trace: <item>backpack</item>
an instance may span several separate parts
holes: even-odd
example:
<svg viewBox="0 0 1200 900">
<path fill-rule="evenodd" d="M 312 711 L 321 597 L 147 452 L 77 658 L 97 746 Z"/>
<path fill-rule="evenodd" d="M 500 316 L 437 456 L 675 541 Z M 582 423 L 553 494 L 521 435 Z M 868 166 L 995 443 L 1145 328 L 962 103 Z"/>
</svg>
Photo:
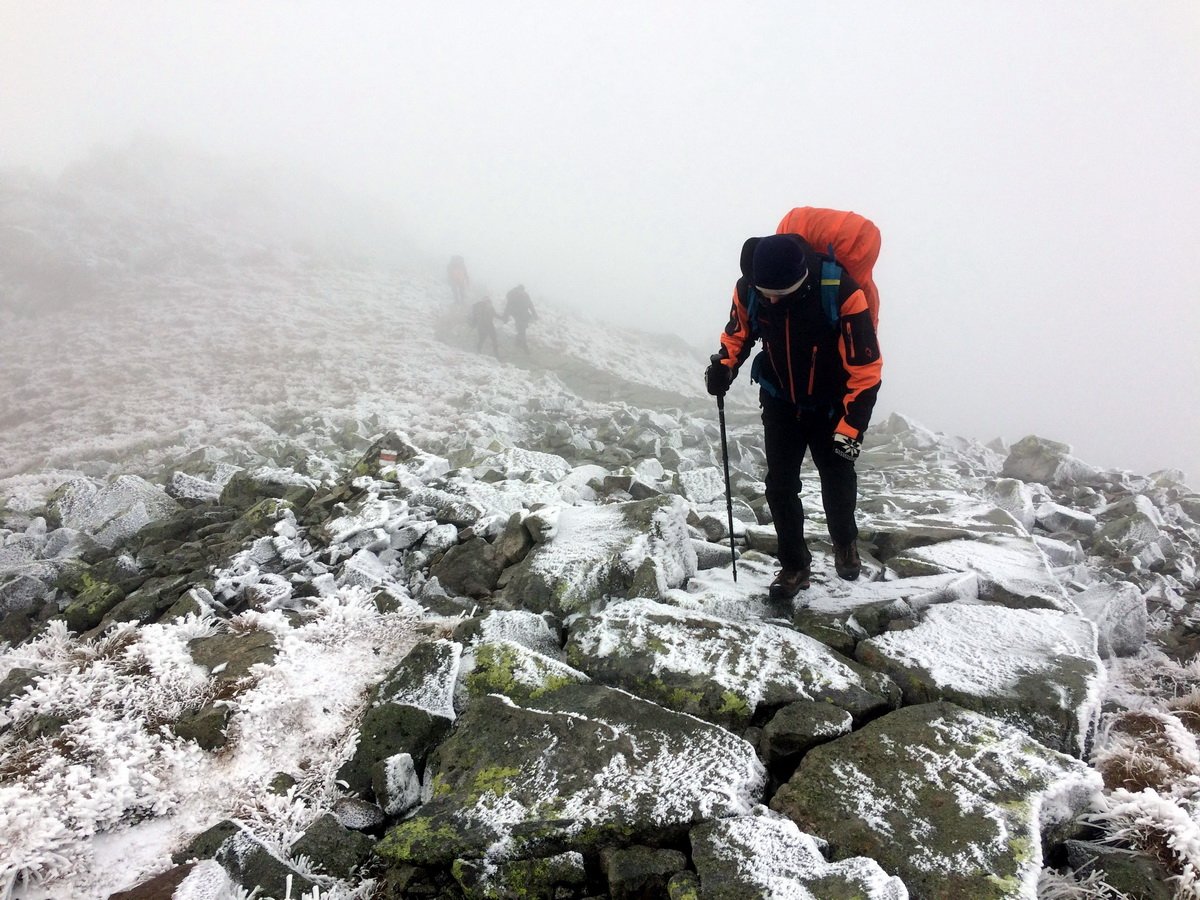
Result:
<svg viewBox="0 0 1200 900">
<path fill-rule="evenodd" d="M 878 327 L 879 295 L 873 279 L 873 267 L 878 258 L 881 244 L 880 232 L 873 222 L 856 213 L 812 207 L 796 207 L 784 216 L 777 229 L 778 234 L 790 233 L 799 235 L 820 253 L 825 253 L 836 261 L 833 268 L 822 267 L 822 296 L 827 305 L 831 294 L 835 299 L 840 283 L 840 269 L 844 268 L 864 292 L 874 327 Z"/>
</svg>

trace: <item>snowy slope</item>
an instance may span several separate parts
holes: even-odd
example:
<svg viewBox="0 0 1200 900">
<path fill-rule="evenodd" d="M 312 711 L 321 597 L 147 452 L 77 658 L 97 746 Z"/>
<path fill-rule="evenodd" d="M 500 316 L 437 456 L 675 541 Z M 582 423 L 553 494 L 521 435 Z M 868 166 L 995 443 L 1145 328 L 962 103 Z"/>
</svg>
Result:
<svg viewBox="0 0 1200 900">
<path fill-rule="evenodd" d="M 165 485 L 177 470 L 202 475 L 258 467 L 333 484 L 384 431 L 400 432 L 427 455 L 411 484 L 462 465 L 461 494 L 481 510 L 479 531 L 497 530 L 510 512 L 544 503 L 591 509 L 603 502 L 593 483 L 607 475 L 668 481 L 662 461 L 674 458 L 675 488 L 698 515 L 722 515 L 714 409 L 702 386 L 704 354 L 665 337 L 642 334 L 540 300 L 526 358 L 501 325 L 501 360 L 477 352 L 464 316 L 437 275 L 292 254 L 267 239 L 249 256 L 242 237 L 195 248 L 221 231 L 219 214 L 164 212 L 89 223 L 70 202 L 8 185 L 0 222 L 42 247 L 76 247 L 89 278 L 90 302 L 27 304 L 28 272 L 0 268 L 7 303 L 0 307 L 0 542 L 13 554 L 45 535 L 36 518 L 55 489 L 70 478 L 135 474 Z M 230 748 L 215 755 L 143 723 L 171 720 L 213 690 L 212 680 L 188 653 L 188 643 L 214 634 L 213 619 L 120 627 L 89 643 L 56 624 L 35 640 L 0 651 L 0 680 L 22 668 L 42 673 L 36 687 L 10 705 L 2 725 L 48 715 L 72 720 L 73 748 L 41 743 L 31 756 L 4 755 L 0 777 L 0 831 L 10 854 L 0 860 L 0 887 L 22 896 L 104 896 L 163 870 L 188 838 L 222 818 L 236 817 L 279 853 L 332 804 L 339 767 L 352 752 L 365 695 L 422 636 L 447 634 L 454 623 L 420 607 L 411 588 L 426 581 L 393 556 L 373 578 L 400 598 L 394 608 L 381 610 L 346 568 L 307 577 L 312 589 L 302 621 L 287 597 L 272 609 L 242 613 L 237 628 L 271 633 L 280 652 L 247 689 L 228 699 L 238 726 Z M 864 535 L 893 559 L 889 579 L 848 586 L 829 577 L 823 552 L 807 609 L 822 628 L 845 626 L 851 644 L 872 619 L 917 619 L 926 605 L 1020 598 L 1071 611 L 1067 595 L 1118 577 L 1137 581 L 1153 607 L 1151 639 L 1193 619 L 1195 527 L 1181 506 L 1191 494 L 1170 479 L 1079 469 L 1107 484 L 1128 510 L 1090 507 L 1095 514 L 1155 531 L 1126 570 L 1078 550 L 1067 532 L 1033 527 L 1053 515 L 1048 490 L 1002 477 L 1007 451 L 933 433 L 898 417 L 877 424 L 862 462 Z M 1200 864 L 1192 786 L 1200 781 L 1200 753 L 1171 715 L 1166 680 L 1185 701 L 1200 690 L 1196 669 L 1150 645 L 1138 658 L 1109 661 L 1109 684 L 1088 680 L 1080 714 L 1090 722 L 1105 699 L 1167 717 L 1183 774 L 1152 797 L 1127 790 L 1094 815 L 1118 832 L 1149 816 L 1174 824 L 1182 859 Z M 766 634 L 763 594 L 773 561 L 749 556 L 736 586 L 724 561 L 663 594 L 675 607 L 742 621 Z M 432 547 L 437 532 L 407 503 L 373 492 L 370 502 L 334 521 L 333 559 L 363 551 L 373 529 L 395 548 L 409 527 Z M 315 561 L 307 535 L 284 515 L 270 534 L 214 572 L 216 593 L 254 583 L 260 553 Z M 735 473 L 748 496 L 761 487 L 760 427 L 740 383 L 729 412 Z M 937 614 L 893 644 L 933 639 L 904 652 L 938 679 L 955 680 L 946 659 L 960 648 Z M 1000 629 L 990 648 L 1022 670 L 1044 642 Z M 1101 734 L 1096 766 L 1117 757 L 1130 735 L 1115 723 Z M 218 896 L 228 885 L 209 865 L 187 896 Z M 523 452 L 552 440 L 573 443 L 572 460 Z M 372 886 L 334 881 L 321 896 L 362 897 Z M 490 467 L 520 473 L 502 481 L 472 477 L 492 450 Z M 616 445 L 643 448 L 624 470 L 610 455 Z M 1082 508 L 1092 502 L 1083 483 L 1062 488 Z M 131 263 L 112 230 L 146 250 Z M 282 795 L 270 788 L 279 772 L 296 782 Z M 897 589 L 900 564 L 908 584 L 928 585 L 918 594 Z M 156 231 L 178 240 L 179 253 L 166 253 Z M 1132 537 L 1112 531 L 1112 547 L 1134 546 Z M 1166 568 L 1148 547 L 1173 549 Z M 693 553 L 683 540 L 658 556 Z M 682 676 L 703 675 L 686 653 Z M 1021 612 L 1003 621 L 1060 618 Z M 603 547 L 600 531 L 577 542 Z M 544 513 L 547 535 L 560 523 Z M 738 527 L 748 544 L 762 536 Z"/>
</svg>

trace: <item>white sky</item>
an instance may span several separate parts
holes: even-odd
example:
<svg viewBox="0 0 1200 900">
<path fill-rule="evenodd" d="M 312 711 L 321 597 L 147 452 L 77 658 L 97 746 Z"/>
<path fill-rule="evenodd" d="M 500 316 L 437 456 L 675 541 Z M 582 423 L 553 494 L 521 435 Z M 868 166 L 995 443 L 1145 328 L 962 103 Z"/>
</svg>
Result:
<svg viewBox="0 0 1200 900">
<path fill-rule="evenodd" d="M 55 173 L 97 143 L 119 144 L 140 133 L 258 165 L 295 168 L 395 207 L 431 259 L 463 252 L 473 275 L 500 291 L 522 280 L 537 298 L 575 302 L 716 348 L 744 237 L 772 232 L 782 214 L 796 204 L 850 208 L 874 218 L 885 236 L 878 274 L 885 369 L 879 412 L 904 411 L 934 429 L 986 439 L 1035 433 L 1070 443 L 1085 461 L 1146 471 L 1174 465 L 1200 483 L 1200 312 L 1200 211 L 1200 2 L 1004 2 L 522 3 L 0 2 L 0 165 L 20 164 Z"/>
</svg>

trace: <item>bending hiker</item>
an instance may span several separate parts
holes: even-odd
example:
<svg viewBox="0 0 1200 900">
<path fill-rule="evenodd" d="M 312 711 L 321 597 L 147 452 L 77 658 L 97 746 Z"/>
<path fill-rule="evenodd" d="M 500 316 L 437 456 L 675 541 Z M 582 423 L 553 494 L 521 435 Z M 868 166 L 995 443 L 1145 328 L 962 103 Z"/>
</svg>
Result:
<svg viewBox="0 0 1200 900">
<path fill-rule="evenodd" d="M 447 269 L 447 275 L 451 288 L 454 301 L 457 305 L 465 301 L 469 280 L 463 257 L 459 255 L 451 256 Z"/>
<path fill-rule="evenodd" d="M 742 278 L 737 281 L 729 320 L 705 374 L 708 393 L 723 397 L 759 337 L 764 345 L 752 365 L 751 379 L 760 385 L 766 466 L 766 496 L 779 539 L 780 571 L 769 588 L 772 600 L 790 599 L 810 584 L 811 555 L 805 539 L 800 470 L 805 451 L 810 451 L 820 477 L 822 500 L 833 545 L 836 572 L 844 579 L 855 580 L 861 572 L 855 517 L 857 482 L 855 464 L 881 381 L 882 360 L 872 317 L 864 291 L 851 277 L 795 233 L 747 240 L 742 252 Z"/>
<path fill-rule="evenodd" d="M 529 353 L 526 334 L 526 330 L 530 322 L 537 318 L 532 302 L 523 285 L 518 285 L 507 293 L 503 318 L 506 322 L 512 317 L 517 330 L 517 343 L 524 352 Z"/>
<path fill-rule="evenodd" d="M 499 359 L 497 336 L 495 325 L 495 320 L 498 316 L 490 297 L 485 297 L 472 306 L 471 319 L 472 325 L 477 333 L 477 339 L 476 352 L 481 352 L 484 342 L 490 338 L 494 355 Z"/>
</svg>

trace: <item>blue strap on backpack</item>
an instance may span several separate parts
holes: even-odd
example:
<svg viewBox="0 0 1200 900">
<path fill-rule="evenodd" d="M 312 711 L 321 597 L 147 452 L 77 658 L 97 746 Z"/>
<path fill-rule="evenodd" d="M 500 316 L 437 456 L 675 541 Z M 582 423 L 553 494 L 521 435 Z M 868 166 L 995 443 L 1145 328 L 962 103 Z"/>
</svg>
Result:
<svg viewBox="0 0 1200 900">
<path fill-rule="evenodd" d="M 832 325 L 836 325 L 840 317 L 840 309 L 839 298 L 843 269 L 836 261 L 834 254 L 834 248 L 831 243 L 828 247 L 828 259 L 822 259 L 820 286 L 822 305 L 827 317 Z"/>
</svg>

